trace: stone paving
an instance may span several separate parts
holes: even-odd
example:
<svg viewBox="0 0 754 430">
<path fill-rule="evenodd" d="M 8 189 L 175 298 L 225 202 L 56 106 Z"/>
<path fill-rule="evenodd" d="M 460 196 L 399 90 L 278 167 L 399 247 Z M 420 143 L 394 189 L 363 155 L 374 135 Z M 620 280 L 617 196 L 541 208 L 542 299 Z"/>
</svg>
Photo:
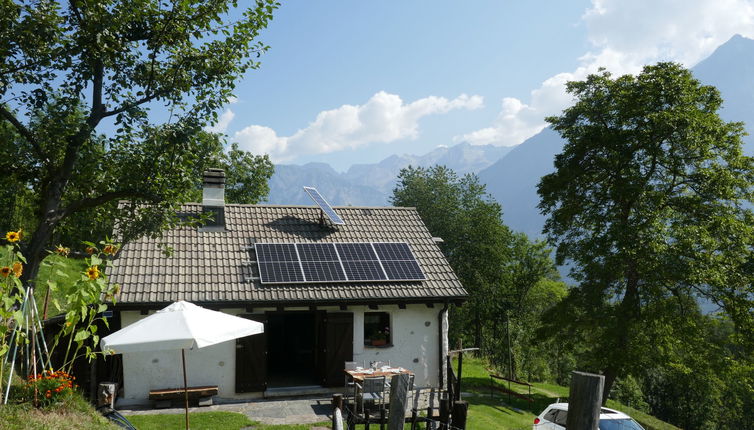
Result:
<svg viewBox="0 0 754 430">
<path fill-rule="evenodd" d="M 221 401 L 217 404 L 205 407 L 189 407 L 191 413 L 198 412 L 221 411 L 235 412 L 244 414 L 252 420 L 266 424 L 308 424 L 322 422 L 331 420 L 331 398 L 298 398 L 269 400 L 265 399 L 242 401 Z M 125 415 L 164 414 L 184 414 L 184 408 L 154 409 L 146 406 L 140 407 L 125 407 L 118 411 Z"/>
</svg>

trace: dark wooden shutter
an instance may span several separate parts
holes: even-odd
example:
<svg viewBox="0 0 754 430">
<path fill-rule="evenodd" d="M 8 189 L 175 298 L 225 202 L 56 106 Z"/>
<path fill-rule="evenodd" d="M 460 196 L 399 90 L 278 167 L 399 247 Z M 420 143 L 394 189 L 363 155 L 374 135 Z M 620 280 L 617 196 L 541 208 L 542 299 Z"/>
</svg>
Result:
<svg viewBox="0 0 754 430">
<path fill-rule="evenodd" d="M 266 332 L 263 333 L 236 339 L 236 392 L 239 393 L 264 391 L 267 387 L 267 351 Z M 266 315 L 261 315 L 243 314 L 242 317 L 266 324 L 267 320 Z"/>
<path fill-rule="evenodd" d="M 324 364 L 323 385 L 329 387 L 342 386 L 344 383 L 344 365 L 346 361 L 352 361 L 353 357 L 353 313 L 327 313 L 324 319 L 324 339 L 320 339 L 324 348 Z"/>
</svg>

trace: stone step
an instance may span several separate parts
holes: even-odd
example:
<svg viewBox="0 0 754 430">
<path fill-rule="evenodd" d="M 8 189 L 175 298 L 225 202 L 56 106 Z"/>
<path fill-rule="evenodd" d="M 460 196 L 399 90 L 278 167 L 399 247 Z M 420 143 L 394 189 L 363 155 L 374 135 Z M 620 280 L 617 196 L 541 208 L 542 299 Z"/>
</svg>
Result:
<svg viewBox="0 0 754 430">
<path fill-rule="evenodd" d="M 341 392 L 342 388 L 330 388 L 314 385 L 310 386 L 281 387 L 269 388 L 264 392 L 264 398 L 292 397 L 305 396 L 320 395 L 327 396 L 336 393 Z"/>
</svg>

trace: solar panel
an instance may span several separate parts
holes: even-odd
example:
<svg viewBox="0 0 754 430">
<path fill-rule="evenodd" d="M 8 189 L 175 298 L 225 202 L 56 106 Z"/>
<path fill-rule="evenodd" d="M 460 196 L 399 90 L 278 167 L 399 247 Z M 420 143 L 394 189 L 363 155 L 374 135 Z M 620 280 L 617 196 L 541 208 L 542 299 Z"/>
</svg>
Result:
<svg viewBox="0 0 754 430">
<path fill-rule="evenodd" d="M 338 215 L 330 205 L 321 195 L 315 188 L 311 187 L 303 186 L 304 189 L 326 215 L 329 217 L 333 224 L 340 225 L 344 225 L 345 223 L 342 218 Z"/>
<path fill-rule="evenodd" d="M 386 280 L 387 278 L 381 266 L 379 261 L 342 261 L 343 268 L 348 279 L 352 281 L 371 281 Z"/>
<path fill-rule="evenodd" d="M 308 283 L 360 281 L 413 281 L 426 279 L 408 244 L 401 242 L 363 242 L 359 243 L 309 243 L 255 244 L 261 283 Z"/>
<path fill-rule="evenodd" d="M 304 282 L 305 280 L 296 250 L 295 244 L 267 244 L 259 243 L 254 245 L 259 265 L 260 277 L 262 283 L 285 283 Z"/>
<path fill-rule="evenodd" d="M 426 279 L 417 262 L 416 261 L 396 260 L 383 260 L 382 264 L 389 280 L 422 280 Z"/>
<path fill-rule="evenodd" d="M 296 283 L 305 282 L 305 280 L 299 262 L 260 262 L 259 264 L 260 278 L 263 283 Z"/>
<path fill-rule="evenodd" d="M 389 243 L 384 242 L 373 244 L 378 256 L 382 260 L 404 260 L 411 261 L 415 259 L 407 243 Z"/>
<path fill-rule="evenodd" d="M 319 261 L 313 262 L 309 261 L 301 262 L 305 278 L 307 282 L 323 282 L 346 281 L 347 279 L 342 266 L 338 261 L 333 262 L 325 261 Z"/>
<path fill-rule="evenodd" d="M 300 257 L 301 261 L 338 261 L 338 256 L 335 250 L 334 244 L 330 243 L 299 243 L 295 245 Z"/>
<path fill-rule="evenodd" d="M 306 280 L 310 282 L 344 281 L 347 279 L 336 252 L 334 244 L 330 243 L 300 243 L 296 245 Z"/>
<path fill-rule="evenodd" d="M 344 261 L 363 261 L 378 260 L 377 256 L 371 243 L 339 243 L 335 245 L 341 260 Z"/>
<path fill-rule="evenodd" d="M 258 262 L 280 262 L 284 261 L 297 262 L 299 259 L 296 252 L 295 244 L 276 244 L 260 243 L 255 244 L 255 248 Z"/>
<path fill-rule="evenodd" d="M 379 257 L 388 279 L 391 280 L 425 280 L 426 278 L 416 260 L 408 244 L 403 242 L 388 243 L 387 241 L 380 243 L 373 243 L 374 249 Z"/>
</svg>

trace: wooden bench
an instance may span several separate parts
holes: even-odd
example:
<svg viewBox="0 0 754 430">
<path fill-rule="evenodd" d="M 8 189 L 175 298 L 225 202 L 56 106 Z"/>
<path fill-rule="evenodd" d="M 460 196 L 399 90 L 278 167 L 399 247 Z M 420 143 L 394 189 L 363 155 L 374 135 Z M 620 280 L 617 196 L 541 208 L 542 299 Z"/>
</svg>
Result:
<svg viewBox="0 0 754 430">
<path fill-rule="evenodd" d="M 159 408 L 164 407 L 170 407 L 173 401 L 183 401 L 185 397 L 185 391 L 189 392 L 187 393 L 190 401 L 198 400 L 200 406 L 207 406 L 212 404 L 211 397 L 218 394 L 218 386 L 198 386 L 196 387 L 188 387 L 186 391 L 182 388 L 175 388 L 152 390 L 149 393 L 149 399 L 155 401 L 155 407 Z"/>
</svg>

